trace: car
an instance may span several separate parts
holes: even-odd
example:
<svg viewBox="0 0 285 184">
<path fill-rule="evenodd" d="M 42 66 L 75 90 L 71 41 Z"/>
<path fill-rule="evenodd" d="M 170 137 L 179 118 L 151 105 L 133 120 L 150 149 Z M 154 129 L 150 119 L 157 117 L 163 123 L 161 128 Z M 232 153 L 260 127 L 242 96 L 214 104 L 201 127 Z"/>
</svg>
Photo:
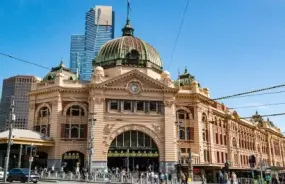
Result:
<svg viewBox="0 0 285 184">
<path fill-rule="evenodd" d="M 31 171 L 27 168 L 13 168 L 15 169 L 11 169 L 9 172 L 7 179 L 8 182 L 19 181 L 23 183 L 28 182 L 38 183 L 39 179 L 39 176 L 35 174 L 32 171 L 30 174 L 30 178 L 29 175 L 29 171 Z"/>
</svg>

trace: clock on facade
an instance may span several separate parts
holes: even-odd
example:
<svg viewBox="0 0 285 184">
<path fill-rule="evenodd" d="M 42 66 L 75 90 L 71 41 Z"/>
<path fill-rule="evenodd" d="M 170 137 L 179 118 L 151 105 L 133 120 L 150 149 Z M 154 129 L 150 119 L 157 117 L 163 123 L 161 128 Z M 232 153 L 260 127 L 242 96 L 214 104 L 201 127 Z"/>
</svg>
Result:
<svg viewBox="0 0 285 184">
<path fill-rule="evenodd" d="M 140 89 L 139 85 L 136 83 L 132 83 L 129 85 L 129 89 L 131 93 L 135 94 L 139 93 Z"/>
</svg>

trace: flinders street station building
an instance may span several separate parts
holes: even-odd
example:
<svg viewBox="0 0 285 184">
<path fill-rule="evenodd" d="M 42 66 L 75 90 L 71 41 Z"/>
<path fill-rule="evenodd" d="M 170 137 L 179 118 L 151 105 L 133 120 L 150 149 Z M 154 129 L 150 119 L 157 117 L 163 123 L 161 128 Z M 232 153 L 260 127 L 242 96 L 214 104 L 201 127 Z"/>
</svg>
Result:
<svg viewBox="0 0 285 184">
<path fill-rule="evenodd" d="M 209 89 L 202 86 L 186 69 L 178 78 L 171 78 L 170 73 L 163 70 L 163 63 L 158 52 L 149 44 L 133 35 L 134 30 L 127 20 L 122 36 L 109 41 L 102 46 L 93 64 L 94 70 L 92 78 L 89 82 L 81 82 L 76 74 L 72 73 L 62 62 L 51 70 L 43 79 L 34 83 L 29 94 L 29 109 L 28 130 L 13 130 L 13 149 L 18 150 L 17 145 L 32 145 L 37 146 L 37 158 L 33 161 L 43 167 L 59 169 L 64 162 L 66 167 L 71 169 L 75 166 L 97 168 L 127 167 L 133 171 L 138 164 L 141 170 L 145 170 L 150 165 L 157 171 L 162 170 L 167 172 L 175 168 L 175 164 L 180 163 L 186 170 L 189 160 L 189 152 L 192 152 L 192 164 L 195 172 L 205 171 L 208 177 L 215 177 L 216 173 L 228 162 L 231 170 L 244 171 L 249 169 L 249 156 L 255 154 L 257 163 L 256 168 L 257 170 L 261 159 L 264 166 L 284 167 L 285 163 L 285 140 L 279 128 L 275 127 L 273 123 L 264 119 L 257 113 L 249 120 L 240 119 L 238 113 L 230 110 L 224 105 L 210 99 Z M 0 137 L 0 142 L 7 142 L 7 132 L 1 132 Z M 15 159 L 19 156 L 15 153 Z"/>
</svg>

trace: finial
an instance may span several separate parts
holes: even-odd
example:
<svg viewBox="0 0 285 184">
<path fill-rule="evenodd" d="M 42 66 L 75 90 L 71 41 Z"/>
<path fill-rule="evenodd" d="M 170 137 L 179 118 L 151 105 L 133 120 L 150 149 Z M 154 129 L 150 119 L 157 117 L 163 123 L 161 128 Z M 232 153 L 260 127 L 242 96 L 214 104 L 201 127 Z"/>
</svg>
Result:
<svg viewBox="0 0 285 184">
<path fill-rule="evenodd" d="M 187 71 L 187 66 L 185 66 L 184 74 L 185 73 L 186 75 Z"/>
<path fill-rule="evenodd" d="M 257 109 L 255 114 L 258 115 L 258 112 Z"/>
<path fill-rule="evenodd" d="M 127 17 L 126 24 L 122 30 L 123 34 L 123 36 L 133 36 L 134 29 L 131 27 L 130 22 L 129 15 L 131 8 L 130 9 L 130 4 L 129 0 L 127 0 Z"/>
<path fill-rule="evenodd" d="M 59 67 L 65 67 L 64 64 L 63 59 L 62 57 L 59 65 Z"/>
</svg>

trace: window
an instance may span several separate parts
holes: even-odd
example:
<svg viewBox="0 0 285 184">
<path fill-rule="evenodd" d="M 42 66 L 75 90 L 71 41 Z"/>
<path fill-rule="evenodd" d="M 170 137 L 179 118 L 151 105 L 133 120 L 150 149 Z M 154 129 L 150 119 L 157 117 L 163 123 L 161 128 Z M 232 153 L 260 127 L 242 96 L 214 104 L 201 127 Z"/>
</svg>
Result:
<svg viewBox="0 0 285 184">
<path fill-rule="evenodd" d="M 119 105 L 118 100 L 110 100 L 110 110 L 118 110 L 119 109 Z"/>
<path fill-rule="evenodd" d="M 49 109 L 46 107 L 44 107 L 40 109 L 39 112 L 39 117 L 41 118 L 46 117 L 50 115 Z"/>
<path fill-rule="evenodd" d="M 155 102 L 151 101 L 149 107 L 150 107 L 150 111 L 156 112 L 157 110 L 157 102 Z"/>
<path fill-rule="evenodd" d="M 224 137 L 224 144 L 227 145 L 227 138 L 225 134 Z"/>
<path fill-rule="evenodd" d="M 220 163 L 220 156 L 218 151 L 217 154 L 217 163 Z"/>
<path fill-rule="evenodd" d="M 124 110 L 129 111 L 131 111 L 131 101 L 124 101 L 123 105 L 124 103 Z"/>
<path fill-rule="evenodd" d="M 144 111 L 144 101 L 137 101 L 136 106 L 136 110 L 139 111 Z"/>
<path fill-rule="evenodd" d="M 223 144 L 223 137 L 221 133 L 220 136 L 220 144 Z"/>
<path fill-rule="evenodd" d="M 74 139 L 86 139 L 87 137 L 87 124 L 62 124 L 61 131 L 61 138 Z"/>
<path fill-rule="evenodd" d="M 219 144 L 219 136 L 217 132 L 215 135 L 216 140 L 216 144 Z"/>
<path fill-rule="evenodd" d="M 84 116 L 85 114 L 84 110 L 83 109 L 83 108 L 78 105 L 74 105 L 72 106 L 67 110 L 66 115 L 69 116 Z"/>
<path fill-rule="evenodd" d="M 185 131 L 182 129 L 181 128 L 179 134 L 181 135 L 179 135 L 181 140 L 185 140 Z"/>
</svg>

